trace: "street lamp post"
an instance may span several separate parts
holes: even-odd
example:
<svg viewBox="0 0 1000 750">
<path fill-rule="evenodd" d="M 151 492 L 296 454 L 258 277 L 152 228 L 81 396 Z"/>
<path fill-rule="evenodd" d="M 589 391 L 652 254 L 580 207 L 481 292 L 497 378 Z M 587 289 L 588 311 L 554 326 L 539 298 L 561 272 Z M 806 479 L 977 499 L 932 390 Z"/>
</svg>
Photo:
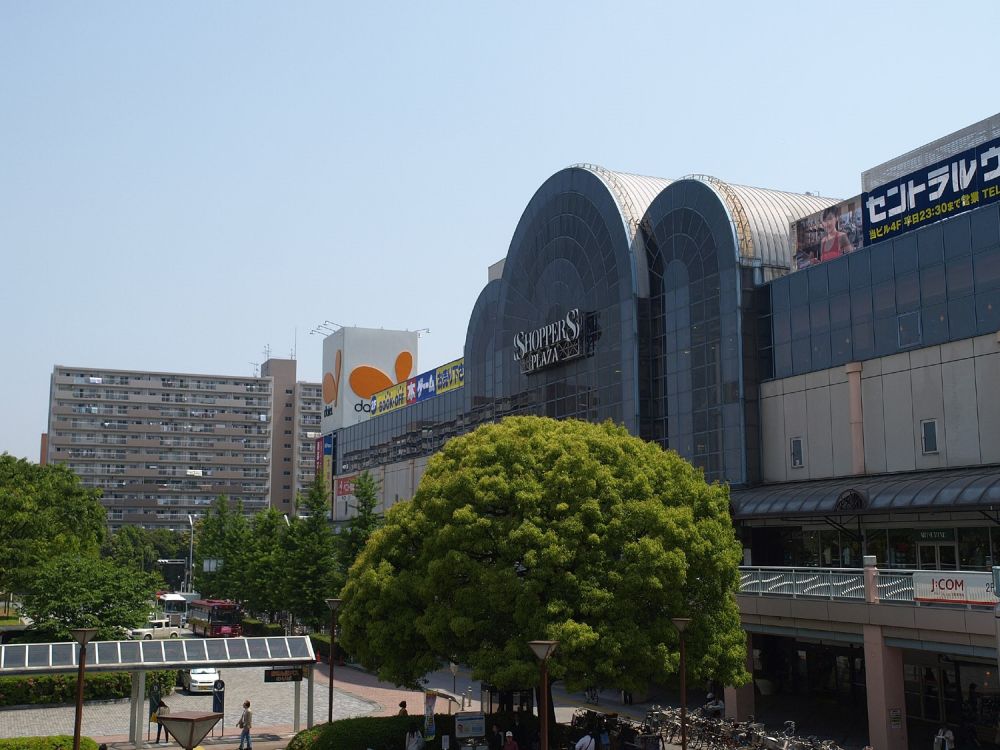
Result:
<svg viewBox="0 0 1000 750">
<path fill-rule="evenodd" d="M 534 654 L 541 664 L 541 689 L 539 697 L 539 710 L 541 734 L 541 750 L 549 750 L 548 737 L 548 677 L 547 662 L 558 645 L 558 641 L 537 640 L 528 643 Z"/>
<path fill-rule="evenodd" d="M 685 631 L 691 622 L 691 618 L 672 618 L 672 622 L 679 633 L 680 657 L 680 694 L 681 726 L 681 750 L 687 750 L 686 715 L 687 696 L 686 693 L 686 656 Z"/>
<path fill-rule="evenodd" d="M 97 628 L 77 628 L 70 631 L 73 637 L 80 646 L 79 659 L 79 665 L 77 683 L 76 704 L 73 745 L 73 750 L 79 750 L 80 746 L 82 719 L 84 679 L 86 660 L 87 644 L 96 636 Z"/>
<path fill-rule="evenodd" d="M 457 675 L 459 666 L 456 662 L 452 661 L 449 664 L 449 669 L 453 677 L 453 694 L 457 694 Z M 449 701 L 449 715 L 452 711 L 452 701 Z"/>
<path fill-rule="evenodd" d="M 329 680 L 328 703 L 328 723 L 332 723 L 333 701 L 334 666 L 336 635 L 337 613 L 339 608 L 344 600 L 337 598 L 329 598 L 325 601 L 331 611 L 331 631 L 329 661 Z"/>
<path fill-rule="evenodd" d="M 189 555 L 188 578 L 188 593 L 193 592 L 193 552 L 194 530 L 194 520 L 192 514 L 187 515 L 190 529 L 189 542 Z"/>
</svg>

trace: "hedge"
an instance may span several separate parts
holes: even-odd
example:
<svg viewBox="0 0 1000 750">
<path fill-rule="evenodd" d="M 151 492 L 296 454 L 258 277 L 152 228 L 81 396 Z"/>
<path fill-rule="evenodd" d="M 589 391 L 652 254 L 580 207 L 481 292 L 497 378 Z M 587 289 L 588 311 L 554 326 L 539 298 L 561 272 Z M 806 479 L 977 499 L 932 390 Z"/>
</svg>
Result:
<svg viewBox="0 0 1000 750">
<path fill-rule="evenodd" d="M 55 736 L 0 739 L 0 750 L 73 750 L 73 735 L 56 735 Z M 88 737 L 80 737 L 80 750 L 98 750 L 98 745 L 94 740 Z"/>
<path fill-rule="evenodd" d="M 75 704 L 77 676 L 75 673 L 18 677 L 0 677 L 0 707 L 24 705 Z M 104 700 L 126 698 L 131 696 L 131 675 L 128 671 L 87 674 L 84 681 L 84 700 Z M 147 697 L 152 684 L 159 684 L 162 696 L 170 694 L 175 686 L 177 673 L 172 670 L 162 671 L 147 672 L 145 684 Z"/>
<path fill-rule="evenodd" d="M 414 721 L 423 726 L 423 715 L 368 717 L 346 719 L 318 725 L 297 734 L 287 745 L 287 750 L 394 750 L 403 750 L 405 735 Z M 425 750 L 441 750 L 441 736 L 454 734 L 454 715 L 435 714 L 436 737 L 426 743 Z M 514 726 L 513 715 L 495 714 L 487 717 L 487 729 L 494 723 L 505 730 Z M 568 726 L 550 726 L 550 746 L 563 747 Z M 532 715 L 518 715 L 527 732 L 536 733 L 538 729 L 538 718 Z M 459 744 L 452 735 L 449 746 L 454 750 L 459 749 Z"/>
<path fill-rule="evenodd" d="M 309 635 L 314 651 L 318 657 L 324 662 L 329 662 L 330 644 L 330 638 L 329 634 L 313 633 Z M 348 655 L 337 642 L 336 648 L 338 663 L 343 663 Z M 378 750 L 374 748 L 371 750 Z"/>
<path fill-rule="evenodd" d="M 279 623 L 266 623 L 253 618 L 245 617 L 242 622 L 243 630 L 245 636 L 285 636 L 285 631 L 284 626 Z"/>
</svg>

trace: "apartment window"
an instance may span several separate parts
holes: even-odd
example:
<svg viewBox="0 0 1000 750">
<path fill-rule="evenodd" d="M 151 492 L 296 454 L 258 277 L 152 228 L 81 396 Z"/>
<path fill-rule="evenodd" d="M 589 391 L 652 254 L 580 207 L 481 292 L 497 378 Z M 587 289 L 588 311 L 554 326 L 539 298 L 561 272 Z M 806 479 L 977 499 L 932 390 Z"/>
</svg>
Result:
<svg viewBox="0 0 1000 750">
<path fill-rule="evenodd" d="M 934 418 L 929 420 L 923 420 L 920 422 L 921 432 L 922 450 L 923 454 L 934 454 L 938 453 L 937 438 L 937 422 Z"/>
<path fill-rule="evenodd" d="M 791 464 L 792 468 L 800 468 L 804 467 L 803 441 L 801 437 L 794 437 L 790 439 L 790 450 Z"/>
</svg>

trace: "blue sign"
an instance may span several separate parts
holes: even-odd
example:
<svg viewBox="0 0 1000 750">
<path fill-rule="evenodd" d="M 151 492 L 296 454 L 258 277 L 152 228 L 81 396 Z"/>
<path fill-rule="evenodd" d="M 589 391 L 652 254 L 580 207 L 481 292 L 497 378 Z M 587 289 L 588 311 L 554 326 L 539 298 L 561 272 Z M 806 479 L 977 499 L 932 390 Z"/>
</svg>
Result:
<svg viewBox="0 0 1000 750">
<path fill-rule="evenodd" d="M 939 220 L 1000 200 L 1000 138 L 996 138 L 914 172 L 864 194 L 863 233 L 866 246 Z"/>
</svg>

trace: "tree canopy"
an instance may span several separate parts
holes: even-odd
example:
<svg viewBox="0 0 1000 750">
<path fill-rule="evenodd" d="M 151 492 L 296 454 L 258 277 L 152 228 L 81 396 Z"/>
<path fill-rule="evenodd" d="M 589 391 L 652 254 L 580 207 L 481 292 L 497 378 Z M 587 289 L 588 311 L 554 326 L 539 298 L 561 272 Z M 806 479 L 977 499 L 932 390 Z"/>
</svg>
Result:
<svg viewBox="0 0 1000 750">
<path fill-rule="evenodd" d="M 142 624 L 150 611 L 159 576 L 130 567 L 123 567 L 112 560 L 69 553 L 57 556 L 45 561 L 31 571 L 21 604 L 22 612 L 33 620 L 32 629 L 48 640 L 70 640 L 70 629 L 81 627 L 98 627 L 97 639 L 120 639 L 125 629 Z"/>
<path fill-rule="evenodd" d="M 366 470 L 359 475 L 354 485 L 355 513 L 345 524 L 341 532 L 336 538 L 336 557 L 340 569 L 345 572 L 351 567 L 366 544 L 368 539 L 381 523 L 381 518 L 376 512 L 378 501 L 378 484 L 372 475 Z"/>
<path fill-rule="evenodd" d="M 85 488 L 77 476 L 63 465 L 39 465 L 5 454 L 0 455 L 0 581 L 4 587 L 16 591 L 24 586 L 27 574 L 44 561 L 58 554 L 96 555 L 103 540 L 106 514 L 100 502 L 100 490 Z"/>
<path fill-rule="evenodd" d="M 447 658 L 471 665 L 475 676 L 503 688 L 534 685 L 539 667 L 526 642 L 538 639 L 559 640 L 549 672 L 575 690 L 591 685 L 639 690 L 678 670 L 678 634 L 670 618 L 687 617 L 688 671 L 692 677 L 741 684 L 747 680 L 744 637 L 735 600 L 741 551 L 730 521 L 727 486 L 705 483 L 702 473 L 674 453 L 633 437 L 621 426 L 518 416 L 453 439 L 431 459 L 413 500 L 392 507 L 349 573 L 340 617 L 343 645 L 365 665 L 396 684 L 413 685 Z"/>
</svg>

